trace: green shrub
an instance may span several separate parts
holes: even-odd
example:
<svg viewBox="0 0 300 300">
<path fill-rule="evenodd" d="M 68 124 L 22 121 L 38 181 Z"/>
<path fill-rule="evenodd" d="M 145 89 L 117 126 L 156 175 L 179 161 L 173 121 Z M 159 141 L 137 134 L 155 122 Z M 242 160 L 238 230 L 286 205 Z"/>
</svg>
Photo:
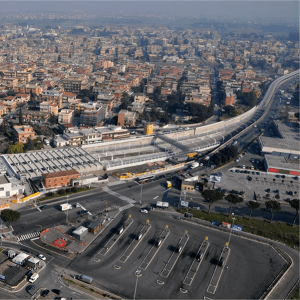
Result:
<svg viewBox="0 0 300 300">
<path fill-rule="evenodd" d="M 60 195 L 65 195 L 66 193 L 67 192 L 63 189 L 61 190 L 59 190 L 58 193 Z"/>
</svg>

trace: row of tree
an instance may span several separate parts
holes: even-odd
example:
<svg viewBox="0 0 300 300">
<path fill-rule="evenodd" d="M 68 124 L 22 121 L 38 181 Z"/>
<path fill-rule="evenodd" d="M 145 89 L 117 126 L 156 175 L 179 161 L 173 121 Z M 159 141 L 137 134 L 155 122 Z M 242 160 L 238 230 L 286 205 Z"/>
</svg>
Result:
<svg viewBox="0 0 300 300">
<path fill-rule="evenodd" d="M 214 165 L 219 166 L 224 164 L 236 157 L 238 154 L 238 148 L 235 146 L 230 146 L 222 149 L 211 157 L 211 161 Z"/>
<path fill-rule="evenodd" d="M 210 213 L 211 208 L 216 202 L 221 200 L 224 198 L 228 203 L 229 207 L 228 216 L 230 215 L 233 207 L 239 203 L 243 202 L 243 198 L 235 194 L 229 194 L 225 196 L 223 192 L 216 190 L 203 190 L 202 195 L 207 202 L 209 207 L 207 212 Z M 281 206 L 279 202 L 275 200 L 269 200 L 264 203 L 271 216 L 270 219 L 270 223 L 272 223 L 274 216 L 277 212 L 281 211 Z M 296 210 L 293 220 L 292 226 L 294 226 L 296 219 L 299 214 L 299 199 L 294 199 L 289 202 L 289 205 Z M 252 212 L 260 207 L 260 203 L 255 201 L 250 200 L 246 204 L 250 210 L 249 215 L 249 219 L 251 219 Z"/>
</svg>

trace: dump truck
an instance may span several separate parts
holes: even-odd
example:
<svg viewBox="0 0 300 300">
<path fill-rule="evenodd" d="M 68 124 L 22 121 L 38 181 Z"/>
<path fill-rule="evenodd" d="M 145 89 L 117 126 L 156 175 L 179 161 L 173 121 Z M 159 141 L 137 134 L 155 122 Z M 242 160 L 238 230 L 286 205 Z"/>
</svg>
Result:
<svg viewBox="0 0 300 300">
<path fill-rule="evenodd" d="M 172 182 L 170 181 L 166 181 L 166 186 L 167 188 L 171 188 L 172 186 Z"/>
<path fill-rule="evenodd" d="M 61 211 L 69 210 L 72 209 L 72 205 L 67 203 L 63 203 L 65 204 L 61 204 L 60 207 Z"/>
</svg>

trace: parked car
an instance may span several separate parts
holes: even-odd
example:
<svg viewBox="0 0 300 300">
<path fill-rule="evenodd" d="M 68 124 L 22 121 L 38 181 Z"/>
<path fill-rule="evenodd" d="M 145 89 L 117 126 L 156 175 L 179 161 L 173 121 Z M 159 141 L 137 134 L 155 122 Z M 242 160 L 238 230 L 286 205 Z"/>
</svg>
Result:
<svg viewBox="0 0 300 300">
<path fill-rule="evenodd" d="M 268 194 L 270 191 L 269 187 L 268 189 L 265 190 Z"/>
<path fill-rule="evenodd" d="M 34 290 L 35 290 L 35 286 L 34 285 L 31 285 L 27 286 L 26 290 L 28 293 Z"/>
<path fill-rule="evenodd" d="M 140 212 L 147 214 L 148 212 L 148 210 L 146 209 L 141 209 Z"/>
<path fill-rule="evenodd" d="M 52 289 L 52 292 L 58 295 L 62 294 L 60 293 L 62 292 L 58 289 Z"/>
<path fill-rule="evenodd" d="M 48 209 L 48 205 L 42 205 L 41 207 L 40 205 L 40 210 L 43 210 Z"/>
<path fill-rule="evenodd" d="M 46 289 L 42 291 L 41 294 L 42 297 L 45 297 L 51 292 L 47 289 Z"/>
</svg>

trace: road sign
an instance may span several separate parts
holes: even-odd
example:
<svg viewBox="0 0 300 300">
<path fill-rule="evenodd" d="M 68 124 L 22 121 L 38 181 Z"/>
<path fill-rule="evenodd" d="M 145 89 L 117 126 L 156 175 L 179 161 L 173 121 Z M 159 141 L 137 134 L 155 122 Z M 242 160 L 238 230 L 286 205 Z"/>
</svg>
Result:
<svg viewBox="0 0 300 300">
<path fill-rule="evenodd" d="M 181 200 L 180 204 L 181 202 L 181 206 L 188 207 L 189 206 L 189 202 L 185 201 L 183 201 Z"/>
</svg>

